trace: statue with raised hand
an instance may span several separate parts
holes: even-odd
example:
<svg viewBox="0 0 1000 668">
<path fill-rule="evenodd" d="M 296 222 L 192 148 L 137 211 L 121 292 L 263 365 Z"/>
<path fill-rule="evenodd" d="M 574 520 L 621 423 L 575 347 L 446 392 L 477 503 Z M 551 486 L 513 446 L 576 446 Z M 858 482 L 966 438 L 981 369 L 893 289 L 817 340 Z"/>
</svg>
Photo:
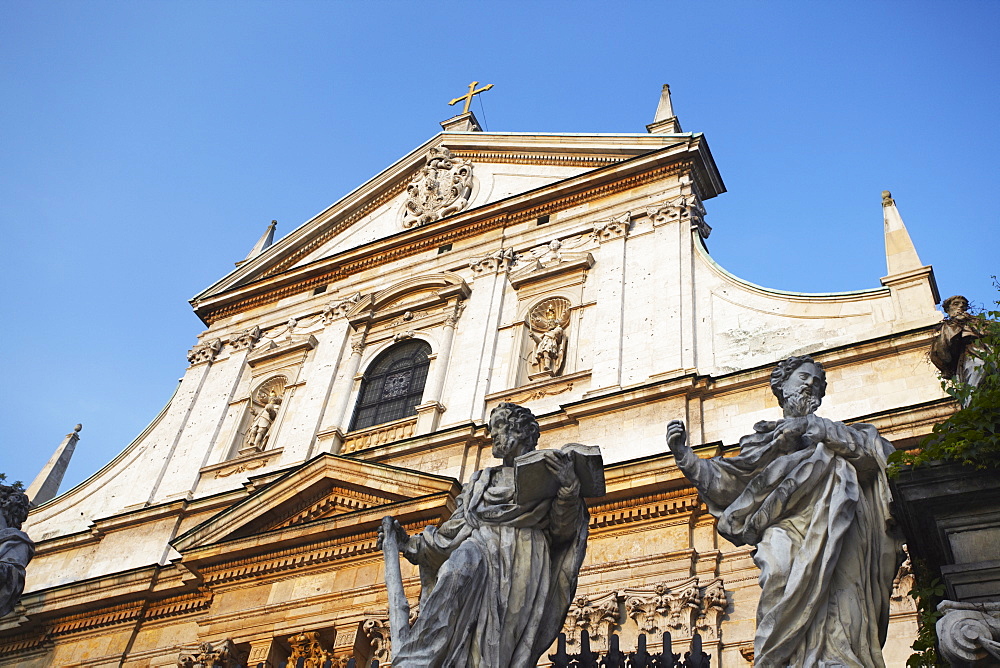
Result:
<svg viewBox="0 0 1000 668">
<path fill-rule="evenodd" d="M 881 650 L 886 638 L 892 582 L 902 558 L 901 541 L 890 532 L 889 493 L 885 460 L 894 448 L 872 425 L 837 422 L 815 415 L 827 387 L 823 366 L 806 355 L 781 361 L 771 375 L 771 388 L 784 412 L 783 420 L 757 422 L 753 434 L 741 438 L 738 456 L 700 459 L 688 445 L 684 423 L 672 420 L 667 429 L 667 443 L 684 475 L 693 483 L 711 513 L 718 519 L 717 532 L 736 545 L 754 545 L 753 559 L 761 570 L 754 666 L 773 668 L 857 667 L 884 668 Z"/>
<path fill-rule="evenodd" d="M 386 577 L 393 637 L 392 660 L 393 668 L 533 668 L 558 635 L 576 588 L 577 576 L 585 554 L 589 517 L 583 497 L 603 495 L 603 467 L 598 448 L 571 444 L 559 449 L 535 450 L 540 428 L 530 410 L 514 404 L 502 403 L 490 414 L 488 430 L 493 443 L 493 454 L 503 465 L 478 470 L 462 490 L 452 517 L 437 527 L 431 526 L 410 537 L 393 517 L 384 518 L 379 539 L 386 556 Z M 408 604 L 402 589 L 398 553 L 420 567 L 422 590 L 418 617 L 410 626 Z"/>
</svg>

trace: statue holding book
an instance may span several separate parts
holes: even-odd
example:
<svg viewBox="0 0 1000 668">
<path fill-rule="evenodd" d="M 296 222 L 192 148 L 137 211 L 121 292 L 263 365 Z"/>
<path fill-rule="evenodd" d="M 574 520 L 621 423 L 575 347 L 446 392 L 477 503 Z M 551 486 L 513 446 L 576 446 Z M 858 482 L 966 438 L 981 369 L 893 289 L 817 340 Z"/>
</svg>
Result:
<svg viewBox="0 0 1000 668">
<path fill-rule="evenodd" d="M 503 465 L 477 470 L 460 494 L 454 515 L 438 527 L 430 526 L 418 535 L 408 536 L 393 517 L 384 519 L 379 538 L 386 556 L 386 578 L 393 638 L 392 661 L 393 668 L 418 668 L 460 666 L 470 668 L 532 668 L 556 638 L 576 589 L 577 576 L 585 554 L 589 517 L 583 497 L 604 495 L 603 464 L 598 447 L 569 444 L 560 449 L 535 450 L 539 433 L 538 423 L 527 408 L 504 402 L 492 411 L 488 426 L 495 456 Z M 419 616 L 411 625 L 399 567 L 399 552 L 420 568 L 422 590 Z"/>
</svg>

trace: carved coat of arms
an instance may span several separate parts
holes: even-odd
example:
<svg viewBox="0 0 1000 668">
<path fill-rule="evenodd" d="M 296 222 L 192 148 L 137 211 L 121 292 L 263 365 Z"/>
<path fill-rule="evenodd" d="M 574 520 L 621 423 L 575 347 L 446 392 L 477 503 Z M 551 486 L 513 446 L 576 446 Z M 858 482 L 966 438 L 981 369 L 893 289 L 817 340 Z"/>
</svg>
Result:
<svg viewBox="0 0 1000 668">
<path fill-rule="evenodd" d="M 403 225 L 408 228 L 427 224 L 461 211 L 468 205 L 473 183 L 472 164 L 467 160 L 454 157 L 446 147 L 436 147 L 429 150 L 426 165 L 413 178 L 407 189 L 407 197 L 403 211 Z"/>
</svg>

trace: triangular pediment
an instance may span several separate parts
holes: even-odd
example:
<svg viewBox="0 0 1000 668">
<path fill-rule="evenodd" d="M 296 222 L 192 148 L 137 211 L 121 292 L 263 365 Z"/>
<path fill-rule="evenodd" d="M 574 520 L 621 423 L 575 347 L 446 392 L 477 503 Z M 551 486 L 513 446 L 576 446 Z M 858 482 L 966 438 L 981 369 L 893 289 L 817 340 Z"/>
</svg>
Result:
<svg viewBox="0 0 1000 668">
<path fill-rule="evenodd" d="M 651 154 L 696 151 L 703 142 L 702 136 L 690 133 L 669 135 L 612 134 L 572 135 L 513 133 L 448 132 L 440 133 L 289 234 L 197 296 L 193 301 L 197 307 L 210 304 L 217 296 L 280 277 L 291 277 L 328 259 L 377 242 L 397 242 L 427 230 L 431 232 L 449 220 L 466 217 L 527 194 L 534 194 Z M 438 150 L 447 149 L 455 159 L 471 166 L 473 177 L 466 203 L 457 211 L 446 210 L 443 219 L 426 225 L 407 218 L 407 200 L 413 196 L 412 186 Z M 710 185 L 702 196 L 711 197 L 723 187 L 708 153 Z"/>
<path fill-rule="evenodd" d="M 461 488 L 455 479 L 329 454 L 323 454 L 305 463 L 175 539 L 171 544 L 188 561 L 189 554 L 195 561 L 224 554 L 230 557 L 238 553 L 251 554 L 276 544 L 289 545 L 300 544 L 335 535 L 368 530 L 386 515 L 417 517 L 424 511 L 449 507 Z"/>
</svg>

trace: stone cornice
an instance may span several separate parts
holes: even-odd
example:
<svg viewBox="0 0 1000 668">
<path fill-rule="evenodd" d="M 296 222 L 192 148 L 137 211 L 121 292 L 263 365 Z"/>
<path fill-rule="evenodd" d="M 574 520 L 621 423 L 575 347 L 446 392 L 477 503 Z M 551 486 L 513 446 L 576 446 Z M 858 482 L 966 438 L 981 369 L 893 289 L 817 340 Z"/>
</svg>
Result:
<svg viewBox="0 0 1000 668">
<path fill-rule="evenodd" d="M 364 270 L 495 229 L 532 219 L 646 184 L 680 171 L 691 171 L 701 183 L 703 192 L 713 195 L 724 190 L 707 149 L 700 137 L 693 137 L 682 143 L 630 159 L 449 217 L 440 221 L 402 232 L 300 267 L 292 268 L 293 264 L 337 233 L 330 227 L 297 250 L 287 260 L 271 265 L 259 278 L 239 287 L 229 287 L 222 283 L 193 300 L 196 312 L 206 323 L 252 308 L 275 302 L 287 296 L 329 283 Z M 212 296 L 211 290 L 220 290 Z"/>
</svg>

